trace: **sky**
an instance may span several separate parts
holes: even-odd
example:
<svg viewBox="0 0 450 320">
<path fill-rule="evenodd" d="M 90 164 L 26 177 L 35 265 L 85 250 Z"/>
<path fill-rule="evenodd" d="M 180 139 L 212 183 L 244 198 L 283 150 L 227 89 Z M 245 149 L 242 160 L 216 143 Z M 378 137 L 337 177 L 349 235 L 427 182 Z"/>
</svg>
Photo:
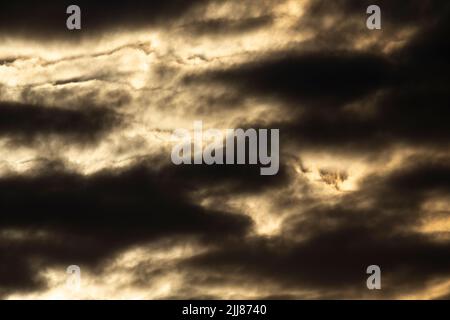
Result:
<svg viewBox="0 0 450 320">
<path fill-rule="evenodd" d="M 2 2 L 0 13 L 0 299 L 450 299 L 450 127 L 449 58 L 450 4 L 446 1 L 287 0 L 107 1 L 19 1 Z M 274 176 L 261 176 L 259 165 L 174 165 L 170 159 L 173 131 L 180 128 L 191 128 L 199 119 L 205 128 L 264 128 L 280 130 L 280 171 Z M 81 8 L 81 30 L 66 29 L 66 7 L 75 3 Z M 368 30 L 366 8 L 373 3 L 381 8 L 382 30 Z M 382 290 L 369 290 L 366 285 L 368 265 L 380 266 Z M 78 290 L 67 285 L 67 266 L 80 266 L 81 282 Z"/>
</svg>

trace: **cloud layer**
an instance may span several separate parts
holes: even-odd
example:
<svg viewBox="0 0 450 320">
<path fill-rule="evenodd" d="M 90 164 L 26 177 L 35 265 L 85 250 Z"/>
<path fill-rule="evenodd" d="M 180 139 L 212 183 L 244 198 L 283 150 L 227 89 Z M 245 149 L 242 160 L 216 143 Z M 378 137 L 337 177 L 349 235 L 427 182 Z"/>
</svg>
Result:
<svg viewBox="0 0 450 320">
<path fill-rule="evenodd" d="M 65 27 L 65 3 L 49 1 L 37 5 L 27 1 L 6 3 L 0 14 L 0 161 L 0 294 L 2 298 L 122 298 L 314 298 L 353 299 L 448 298 L 450 291 L 450 191 L 448 42 L 450 6 L 442 1 L 377 2 L 382 11 L 382 30 L 369 31 L 365 26 L 368 1 L 207 1 L 130 1 L 125 4 L 81 1 L 82 31 L 68 31 Z M 175 166 L 170 162 L 171 134 L 177 128 L 191 128 L 194 120 L 202 120 L 205 128 L 280 128 L 280 170 L 277 176 L 260 176 L 257 166 Z M 65 286 L 66 266 L 74 264 L 82 267 L 82 290 L 74 293 Z M 366 268 L 373 263 L 382 269 L 382 291 L 366 289 Z"/>
</svg>

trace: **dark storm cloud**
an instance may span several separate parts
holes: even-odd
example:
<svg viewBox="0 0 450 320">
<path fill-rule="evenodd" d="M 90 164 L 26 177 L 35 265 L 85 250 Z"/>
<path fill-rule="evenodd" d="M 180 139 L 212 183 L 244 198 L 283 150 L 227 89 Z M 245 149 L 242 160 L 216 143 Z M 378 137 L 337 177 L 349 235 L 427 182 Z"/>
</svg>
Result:
<svg viewBox="0 0 450 320">
<path fill-rule="evenodd" d="M 441 40 L 449 37 L 449 13 L 444 11 L 441 16 L 435 17 L 434 22 L 422 30 L 402 49 L 393 53 L 390 59 L 395 66 L 395 72 L 392 77 L 384 80 L 390 84 L 383 89 L 378 96 L 369 97 L 369 102 L 375 105 L 372 115 L 365 117 L 354 113 L 337 110 L 334 114 L 310 113 L 295 123 L 291 128 L 295 128 L 290 134 L 300 137 L 312 138 L 310 142 L 320 144 L 324 142 L 330 144 L 344 143 L 351 145 L 364 145 L 370 147 L 396 142 L 437 146 L 441 145 L 448 146 L 450 133 L 446 119 L 450 117 L 449 111 L 450 97 L 448 89 L 450 85 L 448 75 L 450 68 L 448 57 L 450 52 L 448 44 Z"/>
<path fill-rule="evenodd" d="M 181 0 L 155 1 L 147 0 L 131 0 L 124 3 L 116 1 L 89 1 L 85 0 L 73 1 L 58 1 L 54 0 L 40 1 L 37 5 L 36 1 L 22 0 L 3 3 L 0 13 L 0 34 L 5 35 L 18 35 L 28 37 L 37 37 L 51 41 L 54 38 L 78 39 L 82 36 L 91 36 L 100 32 L 116 30 L 130 30 L 146 26 L 154 26 L 160 24 L 168 24 L 175 19 L 179 18 L 194 6 L 208 2 L 204 0 L 185 1 Z M 68 16 L 65 9 L 71 4 L 76 4 L 81 8 L 82 18 L 82 29 L 77 31 L 69 31 L 66 27 L 66 20 Z"/>
<path fill-rule="evenodd" d="M 449 9 L 449 5 L 446 1 L 424 0 L 392 1 L 386 0 L 379 0 L 375 1 L 367 0 L 338 0 L 333 2 L 321 0 L 309 2 L 307 10 L 307 15 L 318 18 L 327 14 L 338 15 L 342 14 L 348 16 L 364 16 L 367 8 L 371 5 L 378 5 L 382 10 L 383 23 L 389 24 L 400 25 L 411 24 L 415 25 L 419 24 L 423 26 L 425 24 L 433 23 L 436 17 L 439 17 L 443 11 Z M 363 25 L 366 21 L 362 19 L 361 21 Z"/>
<path fill-rule="evenodd" d="M 229 194 L 233 195 L 238 194 L 250 194 L 260 192 L 274 188 L 278 188 L 289 183 L 290 177 L 290 169 L 285 163 L 280 163 L 279 171 L 276 175 L 268 176 L 262 176 L 260 172 L 261 166 L 248 164 L 240 165 L 201 165 L 179 166 L 172 169 L 169 174 L 181 180 L 183 184 L 194 190 L 202 188 L 206 188 L 208 194 L 213 194 L 224 195 Z"/>
<path fill-rule="evenodd" d="M 281 101 L 286 109 L 291 115 L 291 120 L 281 122 L 275 121 L 269 126 L 279 128 L 282 137 L 303 147 L 318 148 L 328 147 L 351 150 L 377 151 L 381 147 L 401 143 L 430 146 L 446 146 L 449 142 L 450 130 L 448 124 L 450 99 L 448 74 L 450 70 L 448 59 L 450 52 L 448 43 L 441 40 L 449 37 L 449 12 L 444 10 L 440 15 L 434 11 L 435 16 L 409 41 L 405 47 L 388 55 L 344 50 L 336 50 L 310 49 L 306 52 L 296 51 L 275 51 L 246 63 L 197 75 L 188 75 L 185 80 L 187 84 L 206 83 L 215 83 L 237 90 L 243 97 L 250 96 Z M 259 123 L 244 124 L 251 127 Z M 350 104 L 354 104 L 352 108 L 345 108 Z"/>
<path fill-rule="evenodd" d="M 341 49 L 352 48 L 356 38 L 359 39 L 365 35 L 369 36 L 366 26 L 366 9 L 371 5 L 379 5 L 381 9 L 382 25 L 382 30 L 374 33 L 383 36 L 371 44 L 369 49 L 380 51 L 386 43 L 384 35 L 393 36 L 404 28 L 418 28 L 422 29 L 428 27 L 434 23 L 450 8 L 449 4 L 444 1 L 436 1 L 432 0 L 428 1 L 415 0 L 407 1 L 394 1 L 382 0 L 378 1 L 362 0 L 346 0 L 328 1 L 318 0 L 316 1 L 310 1 L 305 9 L 305 13 L 294 27 L 295 31 L 303 31 L 308 30 L 315 34 L 313 38 L 302 43 L 303 47 L 307 46 L 309 47 L 327 49 Z M 333 18 L 333 23 L 329 24 L 330 18 Z"/>
<path fill-rule="evenodd" d="M 276 123 L 272 125 L 280 128 L 281 135 L 288 140 L 296 143 L 300 146 L 319 149 L 325 146 L 330 148 L 343 149 L 350 151 L 378 151 L 382 148 L 392 145 L 401 144 L 436 147 L 445 146 L 449 144 L 450 129 L 446 120 L 450 116 L 448 106 L 450 102 L 450 96 L 443 87 L 427 88 L 418 88 L 410 91 L 411 87 L 405 86 L 383 93 L 377 97 L 373 97 L 376 107 L 374 114 L 364 115 L 354 111 L 342 110 L 336 110 L 330 113 L 316 109 L 303 114 L 291 123 Z"/>
<path fill-rule="evenodd" d="M 367 290 L 365 283 L 367 266 L 376 264 L 381 267 L 385 281 L 383 287 L 383 295 L 390 296 L 423 287 L 428 280 L 448 277 L 450 273 L 450 242 L 437 240 L 432 236 L 415 232 L 413 227 L 418 225 L 423 214 L 421 207 L 429 192 L 438 191 L 445 196 L 450 194 L 450 166 L 447 158 L 430 161 L 423 159 L 411 159 L 407 166 L 386 177 L 372 176 L 366 179 L 358 192 L 348 195 L 335 205 L 317 202 L 315 206 L 303 213 L 285 221 L 284 231 L 281 236 L 273 238 L 255 238 L 242 242 L 238 245 L 229 244 L 214 252 L 209 252 L 193 258 L 185 264 L 197 271 L 193 273 L 193 283 L 201 279 L 195 279 L 195 274 L 212 272 L 211 280 L 203 276 L 204 281 L 212 283 L 213 278 L 217 277 L 225 284 L 236 276 L 241 276 L 251 282 L 257 283 L 270 281 L 287 289 L 316 289 L 323 292 L 324 297 L 341 298 L 359 296 Z M 303 240 L 297 242 L 285 240 L 290 237 L 300 236 Z M 373 203 L 367 208 L 360 208 L 358 204 L 368 201 Z M 380 296 L 373 292 L 374 297 Z M 237 275 L 234 270 L 240 270 Z"/>
<path fill-rule="evenodd" d="M 241 91 L 242 95 L 278 99 L 293 116 L 289 121 L 276 121 L 268 126 L 280 128 L 282 138 L 297 142 L 299 146 L 329 150 L 343 146 L 352 152 L 366 153 L 397 143 L 433 146 L 445 152 L 450 134 L 448 123 L 449 88 L 448 39 L 449 26 L 448 3 L 433 1 L 382 2 L 383 21 L 389 25 L 422 22 L 420 31 L 402 48 L 388 55 L 341 51 L 324 54 L 323 50 L 292 54 L 276 52 L 259 60 L 187 78 L 187 83 L 193 84 L 210 80 Z M 359 190 L 344 196 L 334 205 L 319 201 L 304 212 L 286 219 L 281 236 L 272 238 L 256 238 L 229 245 L 193 258 L 185 264 L 192 268 L 192 283 L 203 280 L 205 285 L 230 284 L 237 278 L 258 284 L 268 280 L 286 289 L 315 289 L 321 291 L 321 296 L 330 298 L 359 297 L 366 292 L 366 267 L 372 264 L 380 265 L 385 279 L 382 296 L 391 297 L 424 288 L 429 280 L 447 279 L 450 275 L 450 243 L 431 234 L 418 233 L 417 229 L 428 214 L 422 207 L 432 194 L 447 198 L 450 194 L 450 174 L 449 159 L 430 155 L 426 158 L 411 158 L 386 177 L 374 175 L 368 177 L 359 185 Z M 340 8 L 344 14 L 365 12 L 367 5 L 354 1 L 333 2 L 312 2 L 311 10 L 324 10 Z M 195 277 L 203 271 L 212 277 Z M 381 297 L 375 291 L 372 297 Z M 297 242 L 286 240 L 300 238 Z"/>
<path fill-rule="evenodd" d="M 371 235 L 371 229 L 361 226 L 353 228 L 343 228 L 320 234 L 302 243 L 288 243 L 265 239 L 258 239 L 253 242 L 229 243 L 227 247 L 212 253 L 193 258 L 187 265 L 191 267 L 193 276 L 192 283 L 197 283 L 201 278 L 196 279 L 195 275 L 210 272 L 214 274 L 218 273 L 224 287 L 234 277 L 242 276 L 245 281 L 253 284 L 271 282 L 275 287 L 280 286 L 287 291 L 294 289 L 303 290 L 316 289 L 322 298 L 350 298 L 361 297 L 363 293 L 371 294 L 375 297 L 393 297 L 399 293 L 410 293 L 415 289 L 424 289 L 424 285 L 427 281 L 448 277 L 450 264 L 449 254 L 450 244 L 433 241 L 426 237 L 414 234 L 393 236 Z M 366 286 L 366 268 L 373 264 L 380 265 L 384 278 L 389 285 L 384 285 L 382 292 L 368 292 Z M 205 285 L 214 285 L 206 278 Z M 240 270 L 237 275 L 233 270 Z"/>
<path fill-rule="evenodd" d="M 346 51 L 338 52 L 303 52 L 282 51 L 271 53 L 261 59 L 241 65 L 200 75 L 189 75 L 185 80 L 187 84 L 206 83 L 214 82 L 237 89 L 244 97 L 249 95 L 266 99 L 274 99 L 282 102 L 287 112 L 291 113 L 291 121 L 275 122 L 269 124 L 270 127 L 279 128 L 283 141 L 294 141 L 302 146 L 315 147 L 345 143 L 350 147 L 366 145 L 367 139 L 384 138 L 381 134 L 376 121 L 342 110 L 347 104 L 361 100 L 391 86 L 394 82 L 398 82 L 395 66 L 385 57 L 373 54 Z M 247 123 L 242 126 L 259 127 L 259 123 Z"/>
<path fill-rule="evenodd" d="M 404 59 L 406 63 L 416 63 L 418 74 L 424 73 L 430 75 L 438 69 L 434 68 L 430 70 L 424 68 L 425 66 L 429 67 L 439 65 L 444 68 L 441 72 L 448 70 L 449 66 L 448 59 L 448 54 L 450 51 L 450 46 L 444 39 L 450 35 L 450 4 L 447 4 L 447 9 L 442 11 L 442 13 L 434 18 L 431 23 L 420 29 L 417 35 L 401 50 L 394 56 L 400 59 Z"/>
<path fill-rule="evenodd" d="M 263 58 L 246 64 L 233 66 L 229 69 L 213 71 L 207 74 L 195 75 L 189 75 L 184 79 L 187 84 L 191 83 L 215 81 L 224 83 L 230 86 L 237 86 L 243 91 L 259 96 L 273 97 L 285 100 L 297 107 L 302 103 L 321 103 L 321 107 L 333 108 L 340 104 L 354 100 L 382 87 L 391 78 L 392 68 L 386 59 L 372 54 L 345 52 L 319 52 L 303 53 L 276 51 Z"/>
<path fill-rule="evenodd" d="M 15 103 L 0 102 L 0 136 L 9 138 L 13 143 L 22 144 L 32 144 L 36 139 L 40 137 L 53 135 L 77 142 L 84 143 L 92 142 L 103 134 L 118 125 L 121 121 L 120 116 L 111 109 L 95 107 L 91 108 L 87 107 L 82 109 L 74 110 L 55 107 L 48 107 L 35 105 Z"/>
<path fill-rule="evenodd" d="M 103 88 L 101 84 L 83 87 L 53 86 L 50 91 L 51 93 L 45 91 L 41 91 L 37 88 L 32 86 L 28 86 L 23 89 L 20 96 L 22 103 L 32 105 L 40 105 L 45 106 L 49 104 L 49 97 L 53 100 L 52 105 L 63 105 L 70 110 L 76 110 L 80 109 L 82 113 L 83 108 L 98 109 L 103 109 L 107 106 L 115 111 L 120 108 L 130 103 L 132 99 L 132 94 L 127 90 L 123 88 L 117 89 L 108 89 L 102 90 Z"/>
<path fill-rule="evenodd" d="M 149 169 L 150 164 L 153 168 L 159 167 L 159 163 L 148 163 L 117 171 L 107 170 L 88 176 L 68 172 L 59 166 L 49 165 L 28 176 L 9 176 L 0 178 L 0 224 L 3 230 L 23 230 L 30 237 L 29 230 L 43 230 L 55 235 L 56 239 L 26 242 L 2 241 L 0 256 L 3 271 L 0 275 L 0 283 L 6 283 L 11 287 L 26 288 L 39 280 L 30 276 L 34 266 L 25 264 L 33 260 L 40 262 L 42 265 L 79 263 L 85 265 L 94 265 L 109 255 L 130 245 L 168 236 L 193 235 L 210 242 L 224 241 L 229 237 L 243 236 L 251 225 L 250 219 L 240 215 L 213 210 L 206 210 L 197 205 L 191 203 L 188 197 L 188 185 L 184 184 L 182 179 L 170 173 L 171 167 L 159 170 Z M 16 282 L 7 279 L 22 279 Z"/>
<path fill-rule="evenodd" d="M 199 21 L 183 26 L 184 30 L 195 35 L 211 35 L 215 34 L 222 35 L 230 34 L 243 33 L 256 30 L 261 28 L 270 26 L 273 22 L 273 17 L 269 15 L 254 17 L 238 19 L 228 19 L 224 18 L 212 19 L 207 19 Z"/>
<path fill-rule="evenodd" d="M 28 255 L 30 248 L 33 248 L 32 252 L 36 250 L 40 245 L 37 242 L 18 245 L 15 241 L 9 241 L 2 239 L 0 243 L 0 259 L 2 262 L 0 266 L 0 279 L 1 283 L 0 290 L 0 297 L 2 297 L 10 291 L 21 290 L 30 290 L 38 288 L 42 288 L 45 284 L 45 282 L 37 277 L 36 272 L 30 264 L 32 259 L 32 255 Z"/>
</svg>

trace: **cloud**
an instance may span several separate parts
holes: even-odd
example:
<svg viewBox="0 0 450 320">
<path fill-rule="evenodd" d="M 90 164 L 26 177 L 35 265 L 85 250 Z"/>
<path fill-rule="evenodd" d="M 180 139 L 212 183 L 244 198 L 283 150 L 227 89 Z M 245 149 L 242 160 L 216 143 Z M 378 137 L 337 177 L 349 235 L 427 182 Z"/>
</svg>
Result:
<svg viewBox="0 0 450 320">
<path fill-rule="evenodd" d="M 162 2 L 156 1 L 130 0 L 126 6 L 116 3 L 102 3 L 82 0 L 76 3 L 81 8 L 82 26 L 81 31 L 73 32 L 66 29 L 66 20 L 69 15 L 66 12 L 66 8 L 73 3 L 69 1 L 46 1 L 36 6 L 32 1 L 22 1 L 5 3 L 4 9 L 0 15 L 0 28 L 4 36 L 18 35 L 28 37 L 37 37 L 43 40 L 61 39 L 70 40 L 78 40 L 82 37 L 96 36 L 100 33 L 123 30 L 131 30 L 148 26 L 165 25 L 180 17 L 193 7 L 207 1 L 189 1 L 171 0 Z"/>
<path fill-rule="evenodd" d="M 223 35 L 239 33 L 243 33 L 253 31 L 262 28 L 270 26 L 271 23 L 273 23 L 273 17 L 267 15 L 263 16 L 252 17 L 240 19 L 227 19 L 223 18 L 209 19 L 201 20 L 197 22 L 194 22 L 185 26 L 185 31 L 195 35 L 209 35 L 214 34 Z"/>
<path fill-rule="evenodd" d="M 92 142 L 97 139 L 103 134 L 120 123 L 120 116 L 110 109 L 104 108 L 91 108 L 87 107 L 81 110 L 73 110 L 56 107 L 39 106 L 26 104 L 1 102 L 0 107 L 0 135 L 9 138 L 13 143 L 20 144 L 32 144 L 37 138 L 45 136 L 55 136 L 65 138 L 75 142 L 86 143 Z"/>
<path fill-rule="evenodd" d="M 240 92 L 243 97 L 255 97 L 280 101 L 292 118 L 273 121 L 269 126 L 280 128 L 282 136 L 291 141 L 296 141 L 300 147 L 317 148 L 327 147 L 354 151 L 371 149 L 376 152 L 381 147 L 403 144 L 434 147 L 448 144 L 449 131 L 444 119 L 448 118 L 449 95 L 446 89 L 448 85 L 448 65 L 441 62 L 447 55 L 448 49 L 441 41 L 448 33 L 448 19 L 444 18 L 436 18 L 412 38 L 406 46 L 390 54 L 361 51 L 318 49 L 301 50 L 301 45 L 295 50 L 281 50 L 254 57 L 250 62 L 232 65 L 228 67 L 195 74 L 187 75 L 184 81 L 189 85 L 206 84 L 224 86 Z M 244 124 L 250 126 L 259 126 L 258 121 Z M 265 123 L 267 119 L 261 119 L 260 123 Z"/>
<path fill-rule="evenodd" d="M 381 87 L 390 76 L 391 71 L 388 61 L 375 55 L 344 52 L 325 52 L 303 53 L 279 52 L 274 51 L 267 58 L 263 58 L 247 64 L 234 66 L 225 70 L 213 71 L 199 77 L 193 76 L 187 76 L 186 83 L 197 80 L 206 81 L 219 81 L 231 86 L 235 85 L 250 93 L 275 97 L 287 100 L 298 106 L 303 102 L 320 102 L 322 107 L 333 107 L 342 103 L 349 102 L 367 94 Z"/>
<path fill-rule="evenodd" d="M 0 142 L 0 296 L 5 297 L 55 297 L 63 293 L 64 269 L 71 264 L 80 264 L 88 281 L 78 297 L 110 297 L 191 298 L 403 298 L 407 297 L 448 298 L 449 272 L 449 129 L 448 56 L 449 4 L 442 1 L 377 1 L 382 9 L 382 30 L 368 31 L 365 25 L 369 1 L 177 1 L 153 2 L 138 0 L 119 4 L 77 2 L 82 10 L 82 31 L 68 31 L 65 26 L 67 3 L 46 2 L 36 6 L 27 1 L 6 3 L 0 13 L 0 37 L 6 39 L 0 47 Z M 190 128 L 194 120 L 202 120 L 206 127 L 280 129 L 280 170 L 276 176 L 260 176 L 260 165 L 174 166 L 170 161 L 170 135 L 176 128 Z M 382 291 L 366 290 L 366 267 L 377 263 L 382 269 Z M 118 281 L 111 286 L 110 271 Z"/>
<path fill-rule="evenodd" d="M 360 190 L 343 198 L 336 204 L 328 204 L 318 201 L 310 210 L 285 221 L 284 230 L 277 238 L 250 238 L 238 245 L 229 245 L 191 258 L 185 264 L 197 272 L 205 272 L 220 278 L 223 286 L 239 275 L 249 283 L 262 283 L 269 282 L 274 287 L 281 285 L 278 291 L 287 293 L 297 290 L 310 290 L 320 292 L 319 296 L 332 298 L 379 297 L 380 294 L 368 292 L 365 286 L 366 275 L 365 268 L 373 263 L 382 266 L 383 278 L 383 296 L 392 298 L 419 289 L 423 290 L 427 281 L 448 278 L 449 274 L 450 260 L 446 253 L 450 248 L 447 241 L 440 241 L 433 236 L 417 232 L 413 227 L 417 225 L 424 213 L 420 207 L 430 192 L 438 190 L 443 193 L 444 197 L 450 193 L 449 177 L 450 169 L 441 158 L 434 161 L 422 160 L 386 177 L 374 176 L 366 179 Z M 368 207 L 362 204 L 367 202 L 372 203 Z M 299 237 L 303 240 L 288 240 Z"/>
<path fill-rule="evenodd" d="M 40 265 L 76 263 L 92 266 L 114 253 L 133 245 L 160 238 L 192 235 L 214 243 L 230 237 L 242 236 L 251 225 L 250 220 L 242 215 L 223 212 L 219 210 L 207 210 L 189 201 L 187 187 L 180 178 L 163 170 L 153 170 L 147 165 L 158 166 L 158 163 L 149 163 L 117 171 L 106 170 L 86 177 L 52 165 L 31 175 L 1 177 L 0 183 L 2 210 L 0 221 L 3 230 L 16 230 L 24 234 L 25 239 L 37 231 L 42 230 L 49 234 L 49 238 L 35 241 L 15 242 L 10 239 L 2 243 L 2 276 L 9 278 L 8 287 L 12 289 L 27 288 L 40 282 L 36 278 L 38 271 L 30 261 L 36 260 Z M 18 283 L 10 279 L 20 279 Z"/>
</svg>

